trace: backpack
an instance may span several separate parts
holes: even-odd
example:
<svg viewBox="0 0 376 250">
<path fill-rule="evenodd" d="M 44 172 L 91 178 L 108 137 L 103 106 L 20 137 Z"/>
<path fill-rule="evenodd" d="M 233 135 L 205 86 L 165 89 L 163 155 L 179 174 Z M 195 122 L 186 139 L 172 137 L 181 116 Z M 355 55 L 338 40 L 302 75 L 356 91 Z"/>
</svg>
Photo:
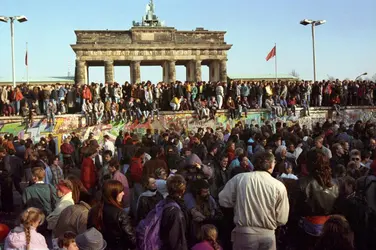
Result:
<svg viewBox="0 0 376 250">
<path fill-rule="evenodd" d="M 180 209 L 179 205 L 175 202 L 171 202 L 167 204 L 165 200 L 163 200 L 158 203 L 154 209 L 150 211 L 145 219 L 141 220 L 136 229 L 136 240 L 137 246 L 139 250 L 156 250 L 161 249 L 162 243 L 160 239 L 160 227 L 162 216 L 163 211 L 168 208 L 176 207 Z"/>
</svg>

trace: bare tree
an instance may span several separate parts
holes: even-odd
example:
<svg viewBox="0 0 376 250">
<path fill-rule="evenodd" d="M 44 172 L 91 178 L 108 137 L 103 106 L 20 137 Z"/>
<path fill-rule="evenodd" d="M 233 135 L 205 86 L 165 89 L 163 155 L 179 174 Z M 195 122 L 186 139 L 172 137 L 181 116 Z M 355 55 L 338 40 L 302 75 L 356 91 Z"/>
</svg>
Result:
<svg viewBox="0 0 376 250">
<path fill-rule="evenodd" d="M 291 76 L 299 78 L 300 75 L 299 74 L 294 68 L 290 73 Z"/>
</svg>

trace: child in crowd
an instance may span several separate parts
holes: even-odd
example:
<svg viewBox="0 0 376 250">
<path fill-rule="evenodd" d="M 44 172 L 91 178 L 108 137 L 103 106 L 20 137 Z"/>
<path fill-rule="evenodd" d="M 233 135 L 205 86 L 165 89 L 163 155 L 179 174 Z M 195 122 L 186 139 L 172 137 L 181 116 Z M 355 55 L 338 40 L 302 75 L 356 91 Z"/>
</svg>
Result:
<svg viewBox="0 0 376 250">
<path fill-rule="evenodd" d="M 62 236 L 57 239 L 57 246 L 54 247 L 54 249 L 65 250 L 79 250 L 75 240 L 76 236 L 77 235 L 73 232 L 67 231 L 69 232 L 65 232 Z"/>
<path fill-rule="evenodd" d="M 293 174 L 293 170 L 292 165 L 287 162 L 285 162 L 285 173 L 282 173 L 280 176 L 280 178 L 285 179 L 289 179 L 298 180 L 298 177 L 297 176 Z"/>
<path fill-rule="evenodd" d="M 21 214 L 20 225 L 15 227 L 8 235 L 5 241 L 4 249 L 28 249 L 49 250 L 45 239 L 43 235 L 37 232 L 37 228 L 43 223 L 45 218 L 44 213 L 40 209 L 36 208 L 30 207 Z"/>
<path fill-rule="evenodd" d="M 199 237 L 200 243 L 197 244 L 193 246 L 192 250 L 222 250 L 222 248 L 217 241 L 218 234 L 217 230 L 215 226 L 210 224 L 207 224 L 202 226 L 199 233 Z"/>
</svg>

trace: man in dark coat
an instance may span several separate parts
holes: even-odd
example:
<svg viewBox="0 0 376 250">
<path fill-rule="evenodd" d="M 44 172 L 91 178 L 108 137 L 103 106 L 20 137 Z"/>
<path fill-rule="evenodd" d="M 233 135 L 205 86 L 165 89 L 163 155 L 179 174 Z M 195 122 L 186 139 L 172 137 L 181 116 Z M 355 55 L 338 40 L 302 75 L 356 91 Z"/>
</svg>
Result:
<svg viewBox="0 0 376 250">
<path fill-rule="evenodd" d="M 172 203 L 176 203 L 178 206 L 173 206 L 163 211 L 161 220 L 160 237 L 162 244 L 161 250 L 187 250 L 188 248 L 187 240 L 189 236 L 188 237 L 189 228 L 188 224 L 190 220 L 188 217 L 188 213 L 184 204 L 183 196 L 185 192 L 186 187 L 186 183 L 183 177 L 179 175 L 175 175 L 170 177 L 167 181 L 167 187 L 169 195 L 165 198 L 166 205 Z"/>
</svg>

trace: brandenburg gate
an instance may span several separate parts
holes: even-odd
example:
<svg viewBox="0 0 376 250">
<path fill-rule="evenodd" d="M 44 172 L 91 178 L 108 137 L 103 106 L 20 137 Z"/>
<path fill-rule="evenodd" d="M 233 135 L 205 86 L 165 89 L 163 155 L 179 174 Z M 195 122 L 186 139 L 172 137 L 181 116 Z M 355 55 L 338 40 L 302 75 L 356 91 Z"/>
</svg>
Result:
<svg viewBox="0 0 376 250">
<path fill-rule="evenodd" d="M 209 66 L 209 80 L 227 82 L 227 52 L 233 46 L 225 42 L 224 37 L 226 32 L 222 31 L 210 31 L 199 28 L 193 31 L 179 31 L 171 27 L 164 27 L 163 25 L 154 14 L 154 5 L 152 0 L 147 6 L 147 12 L 140 23 L 133 22 L 133 27 L 129 30 L 120 31 L 110 30 L 76 30 L 76 44 L 70 45 L 76 54 L 76 67 L 75 82 L 81 84 L 88 83 L 88 68 L 91 66 L 104 66 L 105 82 L 110 83 L 114 82 L 114 66 L 130 66 L 131 83 L 141 83 L 140 66 L 161 66 L 163 69 L 163 82 L 175 82 L 176 78 L 176 73 L 175 66 L 182 65 L 186 67 L 186 81 L 195 82 L 201 81 L 201 65 Z"/>
</svg>

